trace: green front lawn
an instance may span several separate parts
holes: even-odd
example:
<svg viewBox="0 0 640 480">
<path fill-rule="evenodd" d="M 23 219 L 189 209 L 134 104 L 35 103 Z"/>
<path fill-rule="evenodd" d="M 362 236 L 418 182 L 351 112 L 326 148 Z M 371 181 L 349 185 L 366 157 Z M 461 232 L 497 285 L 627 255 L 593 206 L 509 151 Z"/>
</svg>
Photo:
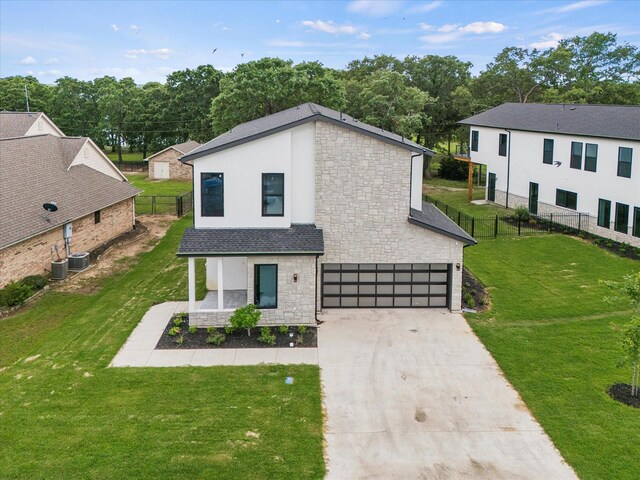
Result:
<svg viewBox="0 0 640 480">
<path fill-rule="evenodd" d="M 175 222 L 153 251 L 122 261 L 119 270 L 110 277 L 95 281 L 87 293 L 46 292 L 39 300 L 15 316 L 0 320 L 0 478 L 5 479 L 182 479 L 186 478 L 247 479 L 323 478 L 324 473 L 319 368 L 312 366 L 283 366 L 184 368 L 106 368 L 137 323 L 153 304 L 186 298 L 187 262 L 174 256 L 182 231 L 193 222 L 190 216 Z M 295 384 L 285 386 L 285 376 L 294 376 Z"/>
<path fill-rule="evenodd" d="M 611 400 L 605 390 L 614 382 L 630 382 L 630 370 L 615 367 L 620 352 L 618 327 L 628 319 L 628 311 L 614 311 L 601 300 L 608 292 L 597 280 L 615 280 L 640 268 L 637 262 L 613 256 L 597 247 L 568 236 L 550 235 L 542 237 L 514 238 L 484 241 L 465 251 L 465 264 L 488 288 L 491 296 L 492 310 L 467 316 L 471 326 L 496 359 L 505 373 L 561 452 L 582 479 L 636 479 L 638 474 L 636 458 L 640 458 L 640 445 L 637 440 L 640 426 L 640 411 Z"/>
</svg>

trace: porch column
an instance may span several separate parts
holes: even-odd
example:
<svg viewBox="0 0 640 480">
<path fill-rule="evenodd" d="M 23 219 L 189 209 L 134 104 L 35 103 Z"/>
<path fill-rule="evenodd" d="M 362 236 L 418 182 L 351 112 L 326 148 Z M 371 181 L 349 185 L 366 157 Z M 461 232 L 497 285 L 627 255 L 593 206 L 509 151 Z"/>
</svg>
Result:
<svg viewBox="0 0 640 480">
<path fill-rule="evenodd" d="M 223 258 L 219 257 L 217 260 L 217 284 L 218 288 L 217 292 L 218 298 L 218 310 L 222 310 L 224 309 L 223 278 Z"/>
<path fill-rule="evenodd" d="M 195 300 L 196 302 L 195 293 L 196 289 L 195 272 L 195 257 L 189 257 L 188 260 L 188 306 L 189 312 L 195 312 Z"/>
</svg>

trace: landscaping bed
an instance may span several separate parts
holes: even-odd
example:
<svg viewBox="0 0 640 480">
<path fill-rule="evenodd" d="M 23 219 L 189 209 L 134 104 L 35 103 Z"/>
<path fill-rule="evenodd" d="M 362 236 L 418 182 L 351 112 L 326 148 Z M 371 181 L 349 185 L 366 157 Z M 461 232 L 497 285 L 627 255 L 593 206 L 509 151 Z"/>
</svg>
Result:
<svg viewBox="0 0 640 480">
<path fill-rule="evenodd" d="M 631 385 L 623 383 L 616 383 L 611 385 L 607 391 L 610 397 L 617 401 L 622 403 L 636 408 L 640 408 L 640 396 L 632 396 L 631 391 Z"/>
<path fill-rule="evenodd" d="M 238 329 L 230 333 L 223 327 L 212 327 L 191 329 L 188 323 L 188 314 L 177 314 L 172 317 L 167 324 L 155 348 L 160 349 L 226 349 L 249 348 L 317 348 L 317 327 L 297 326 L 283 327 L 257 327 L 252 329 L 250 337 L 245 329 Z M 170 335 L 171 331 L 176 328 L 176 318 L 183 318 L 183 323 L 177 327 L 180 331 Z M 269 343 L 258 340 L 266 337 L 261 333 L 267 329 L 271 338 Z"/>
</svg>

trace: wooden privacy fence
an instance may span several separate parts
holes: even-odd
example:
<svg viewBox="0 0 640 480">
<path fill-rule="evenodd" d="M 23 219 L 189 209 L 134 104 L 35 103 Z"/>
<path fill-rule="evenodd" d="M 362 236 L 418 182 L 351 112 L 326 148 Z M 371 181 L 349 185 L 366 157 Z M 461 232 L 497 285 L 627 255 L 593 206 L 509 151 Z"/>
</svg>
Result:
<svg viewBox="0 0 640 480">
<path fill-rule="evenodd" d="M 173 215 L 180 217 L 191 211 L 193 207 L 193 194 L 191 191 L 174 196 L 168 195 L 141 195 L 136 198 L 136 214 L 140 215 L 144 214 L 159 215 Z"/>
<path fill-rule="evenodd" d="M 556 232 L 563 233 L 578 233 L 588 231 L 591 219 L 588 214 L 581 213 L 553 214 L 530 215 L 526 217 L 518 216 L 514 213 L 506 213 L 501 215 L 479 216 L 472 216 L 427 195 L 424 200 L 434 205 L 470 235 L 477 239 L 484 239 L 514 236 L 526 236 Z"/>
</svg>

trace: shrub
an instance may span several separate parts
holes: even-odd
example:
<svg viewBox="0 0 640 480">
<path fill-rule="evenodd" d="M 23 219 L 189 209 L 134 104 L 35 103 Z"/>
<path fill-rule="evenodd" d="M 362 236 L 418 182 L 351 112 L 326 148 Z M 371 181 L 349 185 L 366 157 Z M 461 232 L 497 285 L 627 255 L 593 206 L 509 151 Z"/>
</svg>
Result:
<svg viewBox="0 0 640 480">
<path fill-rule="evenodd" d="M 198 329 L 197 326 L 193 325 L 194 326 L 189 326 L 189 333 L 192 334 L 196 334 Z"/>
<path fill-rule="evenodd" d="M 222 344 L 226 340 L 226 336 L 222 333 L 214 332 L 209 335 L 206 340 L 207 345 L 208 344 L 212 344 L 218 346 Z"/>
<path fill-rule="evenodd" d="M 302 335 L 303 335 L 307 332 L 308 328 L 306 325 L 302 325 L 298 326 L 298 332 Z"/>
<path fill-rule="evenodd" d="M 178 335 L 181 331 L 180 327 L 176 326 L 174 326 L 168 331 L 168 335 L 173 337 L 174 336 Z"/>
<path fill-rule="evenodd" d="M 185 335 L 181 334 L 174 339 L 175 343 L 179 346 L 182 346 L 184 342 L 184 336 Z"/>
<path fill-rule="evenodd" d="M 296 346 L 302 346 L 304 343 L 304 339 L 303 335 L 299 334 L 300 335 L 297 335 L 295 342 Z"/>
<path fill-rule="evenodd" d="M 260 337 L 257 338 L 258 342 L 263 343 L 270 345 L 275 345 L 276 341 L 276 336 L 272 334 L 269 328 L 265 326 L 261 328 L 260 332 Z"/>
<path fill-rule="evenodd" d="M 528 221 L 530 218 L 530 214 L 529 210 L 525 207 L 524 206 L 520 206 L 515 209 L 515 213 L 516 217 L 520 218 L 520 220 L 524 221 Z"/>
<path fill-rule="evenodd" d="M 287 325 L 283 325 L 279 326 L 279 332 L 284 335 L 287 335 L 289 331 L 289 329 Z"/>
<path fill-rule="evenodd" d="M 217 332 L 217 327 L 212 326 L 208 326 L 206 330 L 209 335 L 210 335 Z"/>
<path fill-rule="evenodd" d="M 35 291 L 40 290 L 46 286 L 47 282 L 47 278 L 42 275 L 32 275 L 28 276 L 21 280 L 21 283 L 30 287 Z"/>
<path fill-rule="evenodd" d="M 184 321 L 180 316 L 178 316 L 174 318 L 173 321 L 174 326 L 179 327 L 183 325 Z"/>
<path fill-rule="evenodd" d="M 250 304 L 236 309 L 230 319 L 231 328 L 233 328 L 232 332 L 226 331 L 231 334 L 235 329 L 242 328 L 246 329 L 248 336 L 250 336 L 252 328 L 256 327 L 261 315 L 260 311 L 254 304 Z"/>
<path fill-rule="evenodd" d="M 470 308 L 475 308 L 475 301 L 473 297 L 470 293 L 466 293 L 464 297 L 464 303 Z"/>
<path fill-rule="evenodd" d="M 12 281 L 0 290 L 0 307 L 13 307 L 21 304 L 31 296 L 34 292 L 33 288 L 20 282 Z"/>
<path fill-rule="evenodd" d="M 468 175 L 468 166 L 466 162 L 459 161 L 455 160 L 452 156 L 446 156 L 441 160 L 439 168 L 439 176 L 446 179 L 453 180 L 463 180 L 467 179 Z"/>
</svg>

